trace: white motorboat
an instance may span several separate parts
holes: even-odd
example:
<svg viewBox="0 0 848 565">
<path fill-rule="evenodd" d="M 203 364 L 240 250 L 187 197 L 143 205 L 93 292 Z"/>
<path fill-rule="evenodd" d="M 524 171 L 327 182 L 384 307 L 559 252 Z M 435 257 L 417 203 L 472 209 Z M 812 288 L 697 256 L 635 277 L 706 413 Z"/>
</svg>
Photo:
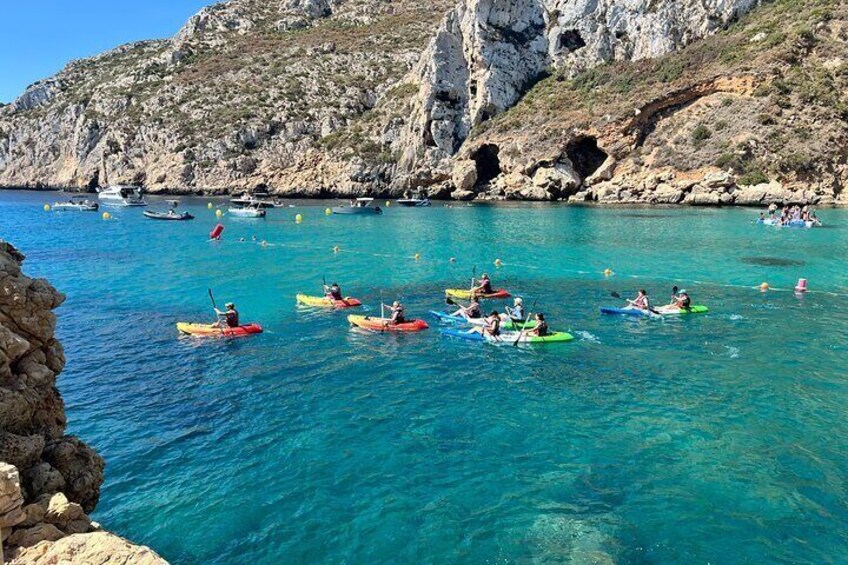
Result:
<svg viewBox="0 0 848 565">
<path fill-rule="evenodd" d="M 427 198 L 405 198 L 403 199 L 399 199 L 396 201 L 398 205 L 405 207 L 427 207 L 431 206 L 431 201 Z"/>
<path fill-rule="evenodd" d="M 98 196 L 100 201 L 103 205 L 128 207 L 133 206 L 148 206 L 143 197 L 139 187 L 124 185 L 116 185 L 100 189 Z"/>
<path fill-rule="evenodd" d="M 332 214 L 349 215 L 382 214 L 382 209 L 378 206 L 373 207 L 370 205 L 374 202 L 374 198 L 358 198 L 351 201 L 350 206 L 337 206 L 332 208 Z"/>
<path fill-rule="evenodd" d="M 264 218 L 266 215 L 266 209 L 253 205 L 255 206 L 235 207 L 230 207 L 227 213 L 231 216 L 241 218 Z"/>
<path fill-rule="evenodd" d="M 86 196 L 75 196 L 64 202 L 55 202 L 52 207 L 53 210 L 58 211 L 97 211 L 99 207 L 98 203 L 88 199 Z"/>
<path fill-rule="evenodd" d="M 266 193 L 255 193 L 251 194 L 246 192 L 236 197 L 231 199 L 231 203 L 241 207 L 248 207 L 269 208 L 282 207 L 283 205 L 278 201 L 270 199 L 269 195 Z"/>
</svg>

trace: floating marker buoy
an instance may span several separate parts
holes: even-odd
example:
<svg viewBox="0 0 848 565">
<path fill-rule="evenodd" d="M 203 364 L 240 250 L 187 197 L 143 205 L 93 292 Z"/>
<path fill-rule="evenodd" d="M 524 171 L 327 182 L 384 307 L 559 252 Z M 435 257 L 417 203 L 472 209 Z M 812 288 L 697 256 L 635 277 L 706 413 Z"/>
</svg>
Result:
<svg viewBox="0 0 848 565">
<path fill-rule="evenodd" d="M 219 210 L 216 210 L 215 214 L 217 218 L 221 218 L 223 215 L 223 214 L 222 210 L 218 209 Z"/>
<path fill-rule="evenodd" d="M 603 274 L 607 277 L 612 276 L 613 272 L 611 269 L 607 268 L 608 269 L 605 269 Z"/>
<path fill-rule="evenodd" d="M 418 253 L 416 253 L 413 258 L 417 261 L 418 260 L 420 260 L 420 254 Z"/>
<path fill-rule="evenodd" d="M 110 220 L 111 218 L 111 214 L 108 212 L 104 212 L 102 215 L 102 219 L 105 220 Z"/>
<path fill-rule="evenodd" d="M 391 207 L 391 201 L 386 201 L 385 205 L 387 206 L 385 207 Z"/>
<path fill-rule="evenodd" d="M 501 267 L 503 264 L 501 260 L 502 259 L 497 259 L 494 261 L 494 265 L 497 267 Z"/>
<path fill-rule="evenodd" d="M 333 252 L 335 253 L 339 253 L 340 249 L 339 246 L 334 246 L 333 248 Z"/>
<path fill-rule="evenodd" d="M 295 219 L 296 223 L 300 223 L 303 221 L 303 217 L 301 214 L 297 214 L 295 217 Z"/>
<path fill-rule="evenodd" d="M 208 210 L 213 208 L 213 205 L 210 201 L 207 205 Z"/>
<path fill-rule="evenodd" d="M 768 283 L 767 282 L 763 282 L 762 284 L 761 282 L 760 288 L 761 292 L 767 292 L 769 289 L 770 288 Z"/>
<path fill-rule="evenodd" d="M 328 216 L 332 215 L 332 210 L 330 208 L 326 208 L 324 213 Z"/>
<path fill-rule="evenodd" d="M 45 204 L 43 207 L 43 209 L 45 212 L 49 212 L 51 209 L 50 205 L 49 204 Z"/>
<path fill-rule="evenodd" d="M 800 279 L 799 279 L 797 284 L 795 288 L 795 291 L 799 293 L 803 293 L 807 291 L 807 283 L 808 283 L 807 279 L 802 278 Z"/>
<path fill-rule="evenodd" d="M 219 240 L 224 229 L 223 225 L 219 223 L 213 229 L 208 236 L 212 240 Z"/>
</svg>

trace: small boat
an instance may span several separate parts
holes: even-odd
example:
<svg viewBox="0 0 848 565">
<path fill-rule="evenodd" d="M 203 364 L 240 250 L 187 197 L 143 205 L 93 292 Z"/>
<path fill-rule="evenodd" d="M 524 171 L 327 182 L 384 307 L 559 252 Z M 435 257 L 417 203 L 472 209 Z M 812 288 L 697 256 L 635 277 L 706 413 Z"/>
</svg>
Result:
<svg viewBox="0 0 848 565">
<path fill-rule="evenodd" d="M 296 299 L 298 304 L 305 306 L 320 308 L 326 308 L 343 309 L 361 306 L 361 301 L 355 298 L 350 297 L 346 297 L 342 300 L 335 300 L 329 297 L 323 296 L 319 297 L 302 294 L 297 294 Z"/>
<path fill-rule="evenodd" d="M 99 190 L 98 198 L 102 204 L 110 206 L 135 207 L 148 206 L 142 195 L 141 189 L 138 187 L 123 185 L 116 185 L 100 189 Z"/>
<path fill-rule="evenodd" d="M 64 202 L 55 202 L 52 207 L 54 211 L 97 211 L 99 207 L 98 203 L 90 200 L 84 196 L 75 196 Z"/>
<path fill-rule="evenodd" d="M 406 207 L 427 207 L 431 206 L 431 202 L 421 190 L 414 197 L 411 191 L 404 192 L 404 198 L 400 199 L 396 201 L 399 206 Z"/>
<path fill-rule="evenodd" d="M 471 291 L 464 289 L 446 289 L 445 292 L 446 296 L 455 299 L 467 300 L 471 298 Z M 511 297 L 510 293 L 504 289 L 494 290 L 494 293 L 484 294 L 479 294 L 477 298 L 484 299 L 505 299 Z"/>
<path fill-rule="evenodd" d="M 235 327 L 220 327 L 215 324 L 177 323 L 177 329 L 181 334 L 199 337 L 209 337 L 213 338 L 228 337 L 242 337 L 262 333 L 264 328 L 257 324 L 248 324 Z"/>
<path fill-rule="evenodd" d="M 416 332 L 424 330 L 430 327 L 422 320 L 409 320 L 400 324 L 391 324 L 390 320 L 385 318 L 373 318 L 368 316 L 352 315 L 348 317 L 348 322 L 353 326 L 372 331 L 381 332 Z"/>
<path fill-rule="evenodd" d="M 230 207 L 227 213 L 231 216 L 241 218 L 266 218 L 266 209 L 256 206 L 246 206 L 244 207 Z"/>
<path fill-rule="evenodd" d="M 332 208 L 332 213 L 342 215 L 361 215 L 382 214 L 382 209 L 378 206 L 371 206 L 374 201 L 374 198 L 358 198 L 350 202 L 349 206 L 337 206 Z"/>
<path fill-rule="evenodd" d="M 148 218 L 158 220 L 181 221 L 191 220 L 195 217 L 187 212 L 185 212 L 178 214 L 172 209 L 165 212 L 155 212 L 147 210 L 143 212 L 143 215 Z"/>
<path fill-rule="evenodd" d="M 231 199 L 231 203 L 241 207 L 273 208 L 285 206 L 280 202 L 275 200 L 271 200 L 269 194 L 264 192 L 255 192 L 252 194 L 246 192 Z"/>
</svg>

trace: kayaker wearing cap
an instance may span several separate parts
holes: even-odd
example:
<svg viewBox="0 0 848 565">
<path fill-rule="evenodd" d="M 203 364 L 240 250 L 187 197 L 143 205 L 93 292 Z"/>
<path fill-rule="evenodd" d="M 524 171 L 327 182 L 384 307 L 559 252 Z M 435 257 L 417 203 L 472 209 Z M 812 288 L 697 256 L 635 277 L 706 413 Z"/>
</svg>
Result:
<svg viewBox="0 0 848 565">
<path fill-rule="evenodd" d="M 537 313 L 535 316 L 535 321 L 536 323 L 533 329 L 527 331 L 527 333 L 540 337 L 548 336 L 549 332 L 549 329 L 543 313 Z"/>
<path fill-rule="evenodd" d="M 460 306 L 458 310 L 451 315 L 456 316 L 461 316 L 467 319 L 478 319 L 482 317 L 482 312 L 480 307 L 479 300 L 476 296 L 471 298 L 469 306 L 467 307 Z"/>
<path fill-rule="evenodd" d="M 645 289 L 639 289 L 637 296 L 634 300 L 628 300 L 629 303 L 634 307 L 642 310 L 651 311 L 651 305 L 650 300 Z"/>
<path fill-rule="evenodd" d="M 526 316 L 523 304 L 523 299 L 517 296 L 514 300 L 514 305 L 511 309 L 508 305 L 505 309 L 506 313 L 503 317 L 504 321 L 523 322 Z"/>
<path fill-rule="evenodd" d="M 396 325 L 402 324 L 405 322 L 404 313 L 404 308 L 402 304 L 398 301 L 394 301 L 391 308 L 391 316 L 389 320 L 389 324 Z"/>
<path fill-rule="evenodd" d="M 226 310 L 222 311 L 215 308 L 215 311 L 219 319 L 216 325 L 219 327 L 228 327 L 232 328 L 239 327 L 239 314 L 235 307 L 234 303 L 227 303 L 225 306 Z"/>
<path fill-rule="evenodd" d="M 681 288 L 675 295 L 673 305 L 684 310 L 689 310 L 691 306 L 691 300 L 686 290 Z"/>
<path fill-rule="evenodd" d="M 471 291 L 472 296 L 478 296 L 482 295 L 493 294 L 494 292 L 492 288 L 491 281 L 487 273 L 483 273 L 481 277 L 478 282 L 478 286 L 472 288 Z"/>
<path fill-rule="evenodd" d="M 331 286 L 327 287 L 325 284 L 325 296 L 333 300 L 339 301 L 343 300 L 342 292 L 340 286 L 335 282 Z"/>
</svg>

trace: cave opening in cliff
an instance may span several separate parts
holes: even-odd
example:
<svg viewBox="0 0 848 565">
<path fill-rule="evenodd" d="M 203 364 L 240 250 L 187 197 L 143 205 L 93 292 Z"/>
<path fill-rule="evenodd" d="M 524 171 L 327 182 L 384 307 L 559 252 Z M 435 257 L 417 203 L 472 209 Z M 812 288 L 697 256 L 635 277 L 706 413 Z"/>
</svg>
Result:
<svg viewBox="0 0 848 565">
<path fill-rule="evenodd" d="M 560 49 L 572 52 L 576 51 L 586 46 L 585 41 L 577 30 L 566 30 L 561 33 L 559 37 L 559 45 Z"/>
<path fill-rule="evenodd" d="M 492 144 L 484 144 L 474 152 L 471 156 L 476 165 L 477 175 L 476 187 L 485 186 L 501 174 L 500 162 L 498 157 L 499 151 L 499 146 Z"/>
<path fill-rule="evenodd" d="M 584 179 L 592 175 L 598 170 L 608 157 L 607 153 L 598 147 L 597 139 L 593 137 L 584 137 L 569 144 L 566 149 L 567 156 L 573 165 L 576 172 Z"/>
</svg>

